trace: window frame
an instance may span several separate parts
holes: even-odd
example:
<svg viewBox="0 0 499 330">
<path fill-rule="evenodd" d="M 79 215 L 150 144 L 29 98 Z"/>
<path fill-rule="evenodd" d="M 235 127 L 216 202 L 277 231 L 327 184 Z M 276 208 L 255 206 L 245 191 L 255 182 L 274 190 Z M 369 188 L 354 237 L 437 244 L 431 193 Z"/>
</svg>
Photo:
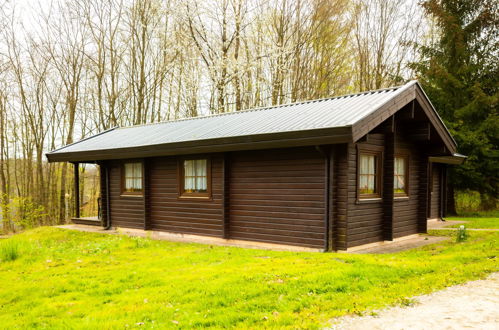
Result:
<svg viewBox="0 0 499 330">
<path fill-rule="evenodd" d="M 409 195 L 410 179 L 410 157 L 408 152 L 403 151 L 401 152 L 396 152 L 394 156 L 394 180 L 395 178 L 395 158 L 403 158 L 405 161 L 405 179 L 404 192 L 395 192 L 395 185 L 394 188 L 394 196 L 395 198 L 400 197 L 408 197 Z"/>
<path fill-rule="evenodd" d="M 374 200 L 381 200 L 383 187 L 382 188 L 383 168 L 383 147 L 371 146 L 358 146 L 357 151 L 357 163 L 356 186 L 357 201 Z M 375 187 L 378 188 L 376 193 L 368 194 L 362 194 L 360 191 L 360 160 L 362 155 L 374 156 L 376 157 L 375 166 Z"/>
<path fill-rule="evenodd" d="M 212 187 L 211 162 L 211 158 L 208 156 L 198 155 L 200 156 L 185 157 L 179 158 L 177 165 L 178 198 L 181 199 L 212 200 Z M 203 160 L 204 158 L 206 161 L 207 167 L 206 171 L 207 175 L 207 191 L 202 193 L 198 192 L 185 192 L 185 179 L 184 162 L 188 160 Z"/>
<path fill-rule="evenodd" d="M 136 160 L 130 159 L 132 160 L 126 160 L 121 163 L 120 171 L 121 173 L 121 182 L 120 187 L 121 192 L 120 196 L 129 197 L 143 197 L 144 191 L 144 164 L 143 160 Z M 131 192 L 129 191 L 125 191 L 126 176 L 125 165 L 128 164 L 132 164 L 130 163 L 140 164 L 141 166 L 141 184 L 142 186 L 140 191 Z"/>
</svg>

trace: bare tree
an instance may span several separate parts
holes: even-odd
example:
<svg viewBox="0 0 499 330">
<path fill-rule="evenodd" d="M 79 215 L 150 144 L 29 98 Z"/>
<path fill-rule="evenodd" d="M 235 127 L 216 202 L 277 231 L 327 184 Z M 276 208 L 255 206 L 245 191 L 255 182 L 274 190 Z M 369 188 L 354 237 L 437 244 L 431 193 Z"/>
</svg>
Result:
<svg viewBox="0 0 499 330">
<path fill-rule="evenodd" d="M 354 21 L 355 27 L 353 48 L 355 52 L 355 71 L 356 75 L 355 79 L 358 90 L 378 89 L 401 81 L 407 73 L 407 66 L 412 56 L 410 43 L 420 36 L 423 20 L 419 6 L 416 2 L 405 0 L 357 0 L 354 15 Z"/>
<path fill-rule="evenodd" d="M 57 15 L 53 15 L 49 12 L 44 18 L 44 22 L 47 30 L 46 51 L 58 75 L 57 77 L 62 81 L 64 89 L 64 106 L 63 113 L 64 123 L 59 132 L 65 144 L 69 144 L 73 143 L 75 130 L 76 117 L 80 99 L 80 89 L 85 60 L 85 49 L 87 45 L 88 35 L 88 27 L 80 20 L 73 19 L 75 16 L 83 18 L 83 14 L 78 7 L 69 3 L 59 3 L 57 9 Z M 59 221 L 64 222 L 66 215 L 66 202 L 67 180 L 68 172 L 66 163 L 64 163 L 61 169 L 60 190 Z M 59 36 L 56 42 L 55 36 Z"/>
<path fill-rule="evenodd" d="M 346 92 L 384 87 L 411 76 L 406 64 L 415 56 L 409 46 L 411 41 L 421 35 L 424 22 L 417 4 L 408 0 L 217 0 L 206 2 L 194 0 L 82 0 L 75 2 L 62 0 L 19 2 L 0 0 L 0 189 L 3 218 L 8 220 L 10 203 L 16 199 L 24 199 L 47 214 L 36 220 L 38 225 L 64 222 L 72 209 L 71 176 L 67 164 L 48 164 L 42 153 L 118 125 L 133 125 L 212 113 L 220 113 L 337 95 Z"/>
</svg>

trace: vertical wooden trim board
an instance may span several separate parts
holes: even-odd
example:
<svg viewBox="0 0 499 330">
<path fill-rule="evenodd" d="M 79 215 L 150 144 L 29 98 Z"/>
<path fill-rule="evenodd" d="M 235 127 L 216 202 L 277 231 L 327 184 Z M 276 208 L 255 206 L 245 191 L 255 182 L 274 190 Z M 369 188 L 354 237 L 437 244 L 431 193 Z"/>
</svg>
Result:
<svg viewBox="0 0 499 330">
<path fill-rule="evenodd" d="M 428 157 L 424 152 L 421 156 L 420 165 L 420 173 L 419 192 L 418 223 L 418 233 L 427 233 L 427 219 L 429 199 L 429 181 L 430 165 L 431 165 L 428 161 Z"/>
<path fill-rule="evenodd" d="M 389 241 L 393 240 L 394 202 L 394 166 L 395 144 L 394 132 L 385 133 L 385 147 L 383 155 L 384 155 L 383 184 L 383 194 L 382 192 L 383 200 L 383 239 Z"/>
<path fill-rule="evenodd" d="M 328 175 L 328 198 L 326 202 L 328 206 L 328 219 L 327 236 L 329 251 L 333 251 L 336 250 L 336 246 L 334 236 L 334 229 L 335 223 L 334 225 L 335 220 L 333 215 L 335 210 L 333 210 L 334 206 L 333 199 L 335 194 L 333 180 L 334 182 L 334 163 L 335 159 L 333 155 L 334 155 L 334 150 L 329 148 L 328 157 L 329 161 L 328 162 L 328 169 L 327 167 Z"/>
<path fill-rule="evenodd" d="M 335 176 L 333 180 L 334 188 L 334 203 L 333 212 L 335 220 L 334 229 L 334 234 L 335 250 L 347 250 L 347 237 L 348 228 L 347 223 L 348 213 L 349 179 L 349 149 L 354 147 L 350 144 L 335 145 L 335 159 L 334 163 L 335 169 Z"/>
<path fill-rule="evenodd" d="M 143 187 L 144 219 L 144 228 L 145 230 L 149 230 L 151 229 L 150 220 L 150 178 L 149 159 L 144 159 L 143 162 Z"/>
<path fill-rule="evenodd" d="M 223 193 L 222 191 L 223 205 L 222 209 L 223 215 L 223 238 L 228 239 L 230 238 L 230 153 L 224 153 L 223 160 L 223 166 L 222 181 L 223 179 L 222 187 Z"/>
</svg>

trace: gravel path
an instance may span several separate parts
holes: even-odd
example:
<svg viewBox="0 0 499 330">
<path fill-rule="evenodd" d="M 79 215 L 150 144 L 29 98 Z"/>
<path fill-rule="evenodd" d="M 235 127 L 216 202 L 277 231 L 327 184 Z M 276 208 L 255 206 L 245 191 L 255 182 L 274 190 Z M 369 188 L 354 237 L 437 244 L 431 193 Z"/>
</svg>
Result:
<svg viewBox="0 0 499 330">
<path fill-rule="evenodd" d="M 364 330 L 379 329 L 456 329 L 499 329 L 499 273 L 494 273 L 484 280 L 473 281 L 460 285 L 451 287 L 431 294 L 415 297 L 416 304 L 412 307 L 395 307 L 379 311 L 377 316 L 371 316 L 355 317 L 349 316 L 338 319 L 331 329 L 360 329 Z"/>
</svg>

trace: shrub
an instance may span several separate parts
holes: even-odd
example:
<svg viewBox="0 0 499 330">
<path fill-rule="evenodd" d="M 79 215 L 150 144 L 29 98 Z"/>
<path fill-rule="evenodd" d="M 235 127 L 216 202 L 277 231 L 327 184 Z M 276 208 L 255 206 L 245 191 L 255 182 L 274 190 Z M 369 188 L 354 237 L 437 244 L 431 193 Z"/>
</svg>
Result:
<svg viewBox="0 0 499 330">
<path fill-rule="evenodd" d="M 144 248 L 150 246 L 150 239 L 139 237 L 133 237 L 131 238 L 134 243 L 133 248 Z"/>
<path fill-rule="evenodd" d="M 497 210 L 499 206 L 498 201 L 496 197 L 485 194 L 480 194 L 479 192 L 470 190 L 463 190 L 461 191 L 456 191 L 455 196 L 456 206 L 456 210 L 458 214 L 468 214 L 477 215 L 484 211 Z"/>
<path fill-rule="evenodd" d="M 466 241 L 468 237 L 468 232 L 467 234 L 466 227 L 463 225 L 462 225 L 457 229 L 456 242 L 462 242 Z"/>
<path fill-rule="evenodd" d="M 458 214 L 465 213 L 476 212 L 480 211 L 480 207 L 481 201 L 480 194 L 476 191 L 466 190 L 464 191 L 457 191 L 455 196 L 456 204 L 456 210 Z"/>
<path fill-rule="evenodd" d="M 17 197 L 12 200 L 11 204 L 11 208 L 14 212 L 12 219 L 14 223 L 17 228 L 26 229 L 30 229 L 42 225 L 45 218 L 47 214 L 43 206 L 39 205 L 29 198 Z"/>
<path fill-rule="evenodd" d="M 5 262 L 10 261 L 12 261 L 18 259 L 21 254 L 21 247 L 18 241 L 13 239 L 5 239 L 0 246 L 0 259 Z"/>
</svg>

